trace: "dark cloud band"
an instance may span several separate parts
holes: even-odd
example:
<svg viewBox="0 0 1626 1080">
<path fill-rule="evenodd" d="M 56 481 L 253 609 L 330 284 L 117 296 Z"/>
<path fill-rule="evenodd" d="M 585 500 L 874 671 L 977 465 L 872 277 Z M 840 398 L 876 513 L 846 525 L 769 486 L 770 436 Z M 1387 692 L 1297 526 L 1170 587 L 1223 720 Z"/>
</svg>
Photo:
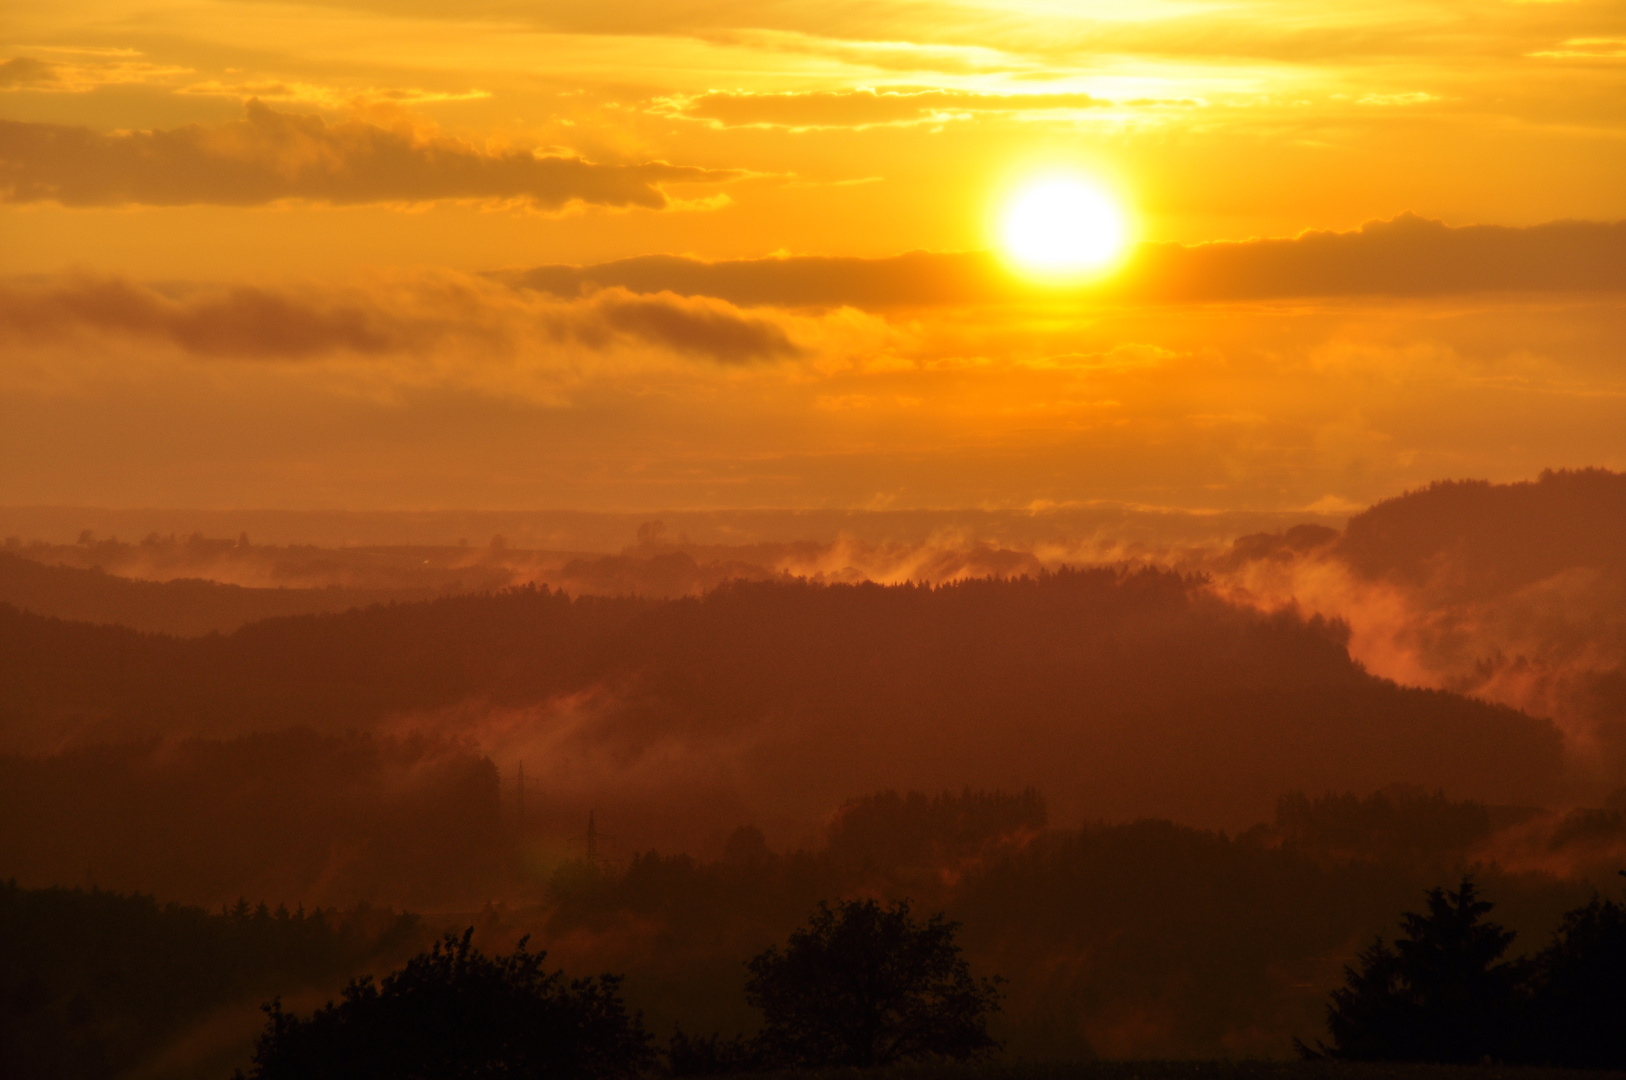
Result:
<svg viewBox="0 0 1626 1080">
<path fill-rule="evenodd" d="M 0 345 L 70 343 L 83 335 L 171 345 L 193 356 L 224 359 L 298 360 L 337 354 L 372 356 L 395 353 L 424 353 L 473 341 L 486 350 L 513 351 L 528 343 L 573 342 L 597 352 L 632 343 L 730 365 L 795 357 L 802 352 L 779 320 L 743 311 L 722 300 L 672 295 L 636 295 L 620 289 L 601 290 L 590 297 L 562 302 L 537 298 L 516 306 L 508 289 L 476 281 L 485 291 L 458 280 L 432 277 L 413 282 L 404 290 L 378 286 L 352 289 L 337 297 L 243 285 L 203 291 L 178 298 L 121 278 L 73 275 L 44 282 L 0 282 Z"/>
<path fill-rule="evenodd" d="M 1311 232 L 1296 238 L 1196 245 L 1145 244 L 1112 276 L 1070 292 L 1080 298 L 1130 302 L 1205 302 L 1347 296 L 1432 296 L 1492 291 L 1593 291 L 1626 289 L 1626 223 L 1558 222 L 1523 228 L 1492 226 L 1451 227 L 1408 214 L 1349 233 Z M 557 295 L 575 295 L 601 287 L 710 296 L 748 305 L 889 307 L 1011 302 L 1043 294 L 1012 273 L 990 252 L 935 253 L 915 252 L 888 258 L 794 257 L 708 262 L 673 256 L 648 256 L 583 267 L 552 265 L 502 275 L 514 284 Z"/>
</svg>

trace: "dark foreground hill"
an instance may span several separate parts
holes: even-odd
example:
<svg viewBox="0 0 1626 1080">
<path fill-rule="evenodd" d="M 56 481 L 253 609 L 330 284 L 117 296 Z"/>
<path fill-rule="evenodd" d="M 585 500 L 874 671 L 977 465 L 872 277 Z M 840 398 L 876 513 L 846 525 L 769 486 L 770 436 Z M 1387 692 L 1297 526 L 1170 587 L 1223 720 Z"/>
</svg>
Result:
<svg viewBox="0 0 1626 1080">
<path fill-rule="evenodd" d="M 1097 570 L 935 587 L 735 582 L 700 598 L 661 602 L 576 598 L 533 588 L 257 623 L 231 634 L 189 640 L 55 621 L 0 607 L 0 746 L 24 754 L 90 741 L 231 735 L 304 724 L 320 731 L 409 730 L 474 739 L 506 773 L 523 761 L 542 796 L 570 808 L 610 807 L 651 841 L 684 842 L 754 817 L 772 829 L 815 821 L 849 791 L 883 788 L 1039 787 L 1063 820 L 1153 814 L 1209 824 L 1246 824 L 1267 814 L 1274 793 L 1293 788 L 1370 790 L 1398 780 L 1499 803 L 1542 804 L 1563 785 L 1560 736 L 1549 723 L 1448 693 L 1404 688 L 1368 675 L 1348 657 L 1339 625 L 1232 607 L 1196 581 L 1170 573 Z"/>
</svg>

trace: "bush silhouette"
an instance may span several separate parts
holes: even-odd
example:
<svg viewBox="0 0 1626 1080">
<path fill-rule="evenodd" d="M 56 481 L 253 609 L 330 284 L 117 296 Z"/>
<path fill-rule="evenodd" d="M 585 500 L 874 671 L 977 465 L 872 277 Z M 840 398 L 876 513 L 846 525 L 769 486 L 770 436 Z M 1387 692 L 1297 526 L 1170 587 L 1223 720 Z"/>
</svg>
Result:
<svg viewBox="0 0 1626 1080">
<path fill-rule="evenodd" d="M 1528 969 L 1526 964 L 1500 962 L 1515 935 L 1497 924 L 1480 920 L 1494 905 L 1480 899 L 1471 878 L 1464 877 L 1455 893 L 1438 887 L 1429 891 L 1427 914 L 1406 913 L 1401 922 L 1406 933 L 1390 947 L 1380 938 L 1358 956 L 1358 969 L 1345 968 L 1346 986 L 1333 992 L 1326 1019 L 1334 1045 L 1313 1052 L 1299 1044 L 1306 1056 L 1325 1056 L 1343 1060 L 1475 1063 L 1487 1057 L 1503 1061 L 1521 1050 L 1515 1026 Z"/>
<path fill-rule="evenodd" d="M 757 1041 L 763 1060 L 783 1065 L 821 1067 L 873 1067 L 920 1059 L 970 1060 L 999 1048 L 986 1029 L 989 1017 L 999 1008 L 998 980 L 975 980 L 953 939 L 958 925 L 936 914 L 922 924 L 913 919 L 907 900 L 885 907 L 872 900 L 843 902 L 833 909 L 822 902 L 806 927 L 793 932 L 784 951 L 772 947 L 748 962 L 747 1001 L 763 1012 L 765 1023 Z"/>
<path fill-rule="evenodd" d="M 375 986 L 370 978 L 351 980 L 338 1004 L 330 1003 L 305 1020 L 282 1010 L 279 1000 L 267 1006 L 268 1026 L 256 1042 L 254 1080 L 459 1080 L 497 1076 L 518 1080 L 600 1080 L 631 1075 L 648 1065 L 652 1057 L 641 1017 L 628 1015 L 619 996 L 619 979 L 613 976 L 565 982 L 562 974 L 542 971 L 545 953 L 528 953 L 523 939 L 511 956 L 487 957 L 471 946 L 472 928 L 460 937 L 452 933 Z"/>
</svg>

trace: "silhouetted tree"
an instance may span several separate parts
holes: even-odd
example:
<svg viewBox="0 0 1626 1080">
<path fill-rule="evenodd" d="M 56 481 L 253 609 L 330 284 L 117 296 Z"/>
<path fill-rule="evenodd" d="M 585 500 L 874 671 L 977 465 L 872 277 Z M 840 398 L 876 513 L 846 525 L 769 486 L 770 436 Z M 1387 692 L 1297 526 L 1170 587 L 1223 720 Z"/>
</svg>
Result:
<svg viewBox="0 0 1626 1080">
<path fill-rule="evenodd" d="M 1503 1059 L 1519 1047 L 1514 1025 L 1528 965 L 1499 962 L 1515 935 L 1497 924 L 1480 920 L 1494 905 L 1479 898 L 1472 880 L 1465 876 L 1455 893 L 1438 887 L 1429 891 L 1427 914 L 1406 913 L 1401 920 L 1405 933 L 1391 948 L 1380 938 L 1358 956 L 1358 969 L 1345 968 L 1347 985 L 1333 992 L 1326 1019 L 1334 1045 L 1320 1047 L 1319 1053 L 1299 1045 L 1304 1054 L 1348 1060 L 1472 1063 L 1486 1058 Z"/>
<path fill-rule="evenodd" d="M 822 901 L 806 927 L 793 933 L 784 952 L 772 947 L 748 962 L 747 1001 L 764 1013 L 765 1023 L 759 1039 L 767 1057 L 783 1064 L 822 1067 L 875 1067 L 913 1059 L 969 1060 L 999 1048 L 987 1031 L 988 1018 L 999 1008 L 998 980 L 975 980 L 954 939 L 958 926 L 938 913 L 922 924 L 913 919 L 907 900 L 883 907 L 873 900 L 841 902 L 834 910 Z"/>
<path fill-rule="evenodd" d="M 339 1004 L 329 1003 L 306 1020 L 282 1011 L 279 1000 L 265 1007 L 270 1021 L 256 1043 L 253 1077 L 259 1080 L 459 1080 L 478 1077 L 541 1078 L 548 1080 L 595 1080 L 631 1075 L 648 1065 L 652 1057 L 640 1015 L 628 1016 L 619 995 L 619 978 L 612 976 L 565 982 L 561 973 L 542 971 L 545 953 L 527 953 L 523 939 L 511 956 L 487 957 L 471 946 L 472 927 L 460 937 L 452 933 L 375 986 L 370 977 L 350 981 Z"/>
<path fill-rule="evenodd" d="M 1626 1069 L 1626 907 L 1594 897 L 1590 904 L 1567 913 L 1551 944 L 1537 957 L 1533 1037 L 1530 1056 L 1540 1062 L 1579 1068 Z"/>
</svg>

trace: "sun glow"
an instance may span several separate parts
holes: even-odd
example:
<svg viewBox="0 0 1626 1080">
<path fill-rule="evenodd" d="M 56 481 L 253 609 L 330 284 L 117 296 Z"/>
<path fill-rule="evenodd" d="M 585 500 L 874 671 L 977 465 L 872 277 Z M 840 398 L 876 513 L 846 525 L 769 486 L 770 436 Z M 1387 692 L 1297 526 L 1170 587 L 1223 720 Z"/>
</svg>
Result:
<svg viewBox="0 0 1626 1080">
<path fill-rule="evenodd" d="M 1006 206 L 1001 222 L 1000 240 L 1007 257 L 1026 273 L 1054 277 L 1069 277 L 1104 271 L 1120 258 L 1127 244 L 1129 231 L 1126 215 L 1113 199 L 1094 185 L 1071 177 L 1047 177 L 1022 186 Z"/>
</svg>

